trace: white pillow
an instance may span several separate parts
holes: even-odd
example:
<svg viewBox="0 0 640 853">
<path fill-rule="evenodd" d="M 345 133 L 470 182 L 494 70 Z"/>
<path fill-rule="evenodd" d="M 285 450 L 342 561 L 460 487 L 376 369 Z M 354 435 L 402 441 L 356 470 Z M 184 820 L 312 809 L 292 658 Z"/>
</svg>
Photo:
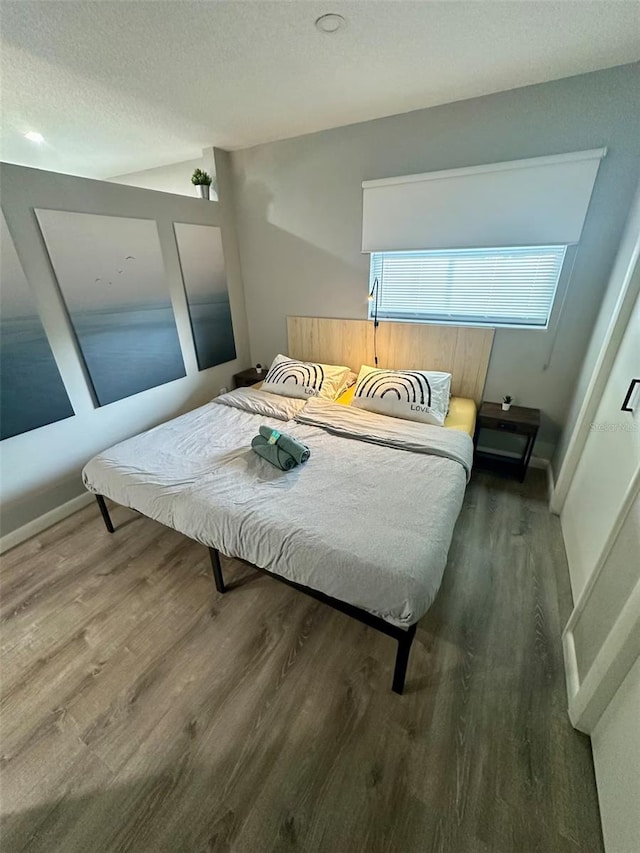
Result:
<svg viewBox="0 0 640 853">
<path fill-rule="evenodd" d="M 289 358 L 279 353 L 274 360 L 267 374 L 261 387 L 263 391 L 289 397 L 300 398 L 306 398 L 314 396 L 329 400 L 334 400 L 343 387 L 350 371 L 349 367 L 298 361 Z"/>
<path fill-rule="evenodd" d="M 362 366 L 360 371 L 351 405 L 374 412 L 399 418 L 442 426 L 447 414 L 450 394 L 451 374 L 442 372 L 427 371 L 379 369 L 368 366 Z"/>
<path fill-rule="evenodd" d="M 343 382 L 337 392 L 336 399 L 342 395 L 345 391 L 353 386 L 357 380 L 358 374 L 350 370 L 349 371 Z"/>
</svg>

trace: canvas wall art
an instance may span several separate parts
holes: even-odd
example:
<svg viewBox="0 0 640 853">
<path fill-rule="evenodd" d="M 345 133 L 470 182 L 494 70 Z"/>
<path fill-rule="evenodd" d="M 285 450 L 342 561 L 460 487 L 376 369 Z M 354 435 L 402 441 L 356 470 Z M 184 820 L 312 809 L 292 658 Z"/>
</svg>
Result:
<svg viewBox="0 0 640 853">
<path fill-rule="evenodd" d="M 182 377 L 186 375 L 163 263 L 156 221 L 39 209 L 35 212 L 94 390 L 98 404 L 102 406 Z"/>
<path fill-rule="evenodd" d="M 236 352 L 225 267 L 220 227 L 178 223 L 174 223 L 176 237 L 198 364 L 200 370 L 229 361 L 236 358 Z"/>
<path fill-rule="evenodd" d="M 0 220 L 0 438 L 5 439 L 72 416 L 74 413 L 37 310 L 3 214 Z"/>
</svg>

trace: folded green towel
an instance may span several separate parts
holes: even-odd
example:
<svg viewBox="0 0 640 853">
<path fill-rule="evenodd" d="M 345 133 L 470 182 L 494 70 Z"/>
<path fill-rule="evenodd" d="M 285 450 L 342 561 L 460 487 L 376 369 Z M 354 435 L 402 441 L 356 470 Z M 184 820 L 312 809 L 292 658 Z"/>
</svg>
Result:
<svg viewBox="0 0 640 853">
<path fill-rule="evenodd" d="M 310 456 L 310 450 L 306 445 L 289 435 L 280 433 L 276 441 L 277 445 L 292 456 L 298 464 L 302 464 L 308 460 Z M 266 426 L 260 426 L 259 431 L 260 435 L 268 441 L 274 430 Z"/>
<path fill-rule="evenodd" d="M 288 471 L 296 467 L 297 463 L 293 456 L 284 450 L 276 444 L 270 444 L 261 434 L 253 438 L 251 444 L 252 448 L 256 454 L 281 470 Z"/>
</svg>

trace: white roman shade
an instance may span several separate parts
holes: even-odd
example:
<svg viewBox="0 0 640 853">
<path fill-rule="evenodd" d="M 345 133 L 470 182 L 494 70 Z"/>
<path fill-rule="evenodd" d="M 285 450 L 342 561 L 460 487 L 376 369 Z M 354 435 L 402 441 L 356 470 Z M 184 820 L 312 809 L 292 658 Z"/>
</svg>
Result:
<svg viewBox="0 0 640 853">
<path fill-rule="evenodd" d="M 568 245 L 579 241 L 600 161 L 606 154 L 605 148 L 587 151 L 363 182 L 363 215 L 362 252 L 373 252 L 547 245 L 558 244 Z"/>
</svg>

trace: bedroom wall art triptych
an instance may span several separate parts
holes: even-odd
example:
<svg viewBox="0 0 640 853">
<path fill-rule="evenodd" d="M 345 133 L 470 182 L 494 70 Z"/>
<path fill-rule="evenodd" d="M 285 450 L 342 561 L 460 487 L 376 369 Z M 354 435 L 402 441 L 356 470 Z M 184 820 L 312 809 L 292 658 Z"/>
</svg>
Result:
<svg viewBox="0 0 640 853">
<path fill-rule="evenodd" d="M 152 220 L 38 209 L 34 211 L 98 406 L 103 406 L 187 375 L 185 369 L 156 222 Z M 3 215 L 2 219 L 1 316 L 1 439 L 8 438 L 68 417 L 74 413 Z M 199 371 L 234 359 L 236 354 L 220 227 L 174 223 L 175 234 Z"/>
<path fill-rule="evenodd" d="M 0 297 L 0 438 L 5 439 L 73 416 L 74 412 L 65 388 L 5 220 L 2 214 L 0 221 L 1 270 Z"/>
</svg>

